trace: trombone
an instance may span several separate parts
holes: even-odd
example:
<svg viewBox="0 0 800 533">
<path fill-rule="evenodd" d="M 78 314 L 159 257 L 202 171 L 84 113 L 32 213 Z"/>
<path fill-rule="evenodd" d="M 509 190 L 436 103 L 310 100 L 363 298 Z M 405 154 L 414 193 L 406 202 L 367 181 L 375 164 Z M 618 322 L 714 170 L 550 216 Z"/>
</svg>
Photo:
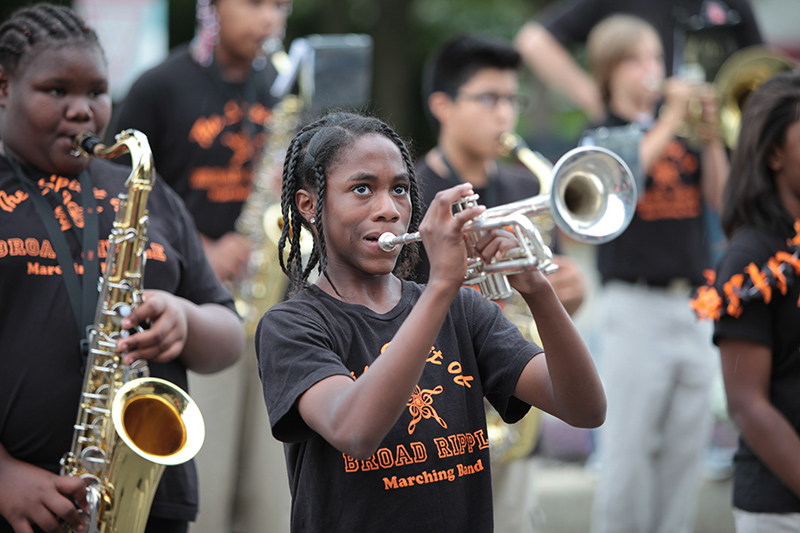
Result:
<svg viewBox="0 0 800 533">
<path fill-rule="evenodd" d="M 526 271 L 540 270 L 547 274 L 555 272 L 558 266 L 552 263 L 552 251 L 544 244 L 541 234 L 531 218 L 550 214 L 556 224 L 568 237 L 583 243 L 598 244 L 612 240 L 624 231 L 633 217 L 637 198 L 636 187 L 631 171 L 621 158 L 609 150 L 597 147 L 577 147 L 560 158 L 546 178 L 538 174 L 540 181 L 547 179 L 550 192 L 491 208 L 466 225 L 464 229 L 467 242 L 468 261 L 465 284 L 478 284 L 484 298 L 493 300 L 509 298 L 513 293 L 506 276 Z M 521 246 L 510 251 L 501 259 L 494 258 L 486 264 L 475 251 L 475 244 L 486 231 L 500 228 L 511 229 Z M 390 252 L 400 245 L 421 240 L 419 232 L 396 235 L 388 231 L 379 237 L 379 246 L 385 251 Z M 459 212 L 478 204 L 478 194 L 460 199 L 453 208 Z M 519 138 L 516 152 L 530 156 L 530 151 Z"/>
</svg>

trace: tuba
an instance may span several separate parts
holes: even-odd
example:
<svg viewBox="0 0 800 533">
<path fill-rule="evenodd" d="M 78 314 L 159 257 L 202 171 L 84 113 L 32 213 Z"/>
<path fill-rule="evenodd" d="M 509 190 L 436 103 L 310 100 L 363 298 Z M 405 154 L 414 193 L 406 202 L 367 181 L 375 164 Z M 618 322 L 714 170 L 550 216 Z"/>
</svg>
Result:
<svg viewBox="0 0 800 533">
<path fill-rule="evenodd" d="M 81 133 L 74 140 L 78 155 L 111 158 L 130 152 L 133 168 L 126 181 L 127 191 L 120 194 L 117 213 L 110 236 L 105 272 L 100 281 L 100 292 L 94 322 L 89 331 L 89 347 L 80 402 L 71 448 L 61 460 L 61 475 L 82 477 L 87 483 L 88 514 L 81 512 L 88 533 L 140 533 L 144 531 L 156 489 L 166 466 L 184 463 L 198 453 L 204 438 L 203 419 L 197 406 L 183 390 L 168 381 L 150 376 L 146 361 L 140 360 L 129 366 L 122 364 L 122 354 L 117 348 L 118 341 L 131 333 L 120 324 L 143 300 L 143 282 L 148 223 L 147 200 L 156 178 L 147 136 L 135 130 L 126 130 L 117 135 L 115 144 L 107 148 L 93 134 Z"/>
<path fill-rule="evenodd" d="M 468 260 L 465 284 L 478 284 L 483 297 L 493 300 L 509 298 L 513 293 L 506 276 L 526 271 L 539 270 L 547 274 L 555 272 L 557 266 L 552 263 L 552 253 L 533 220 L 544 215 L 552 216 L 556 226 L 572 239 L 585 243 L 596 244 L 610 241 L 624 231 L 633 217 L 637 198 L 636 187 L 631 171 L 622 159 L 609 150 L 597 147 L 578 147 L 568 152 L 558 160 L 551 173 L 547 176 L 550 192 L 519 201 L 490 208 L 464 227 L 467 246 Z M 510 251 L 503 257 L 485 264 L 473 248 L 484 231 L 501 228 L 511 229 L 521 246 Z M 388 231 L 379 237 L 379 245 L 385 252 L 393 251 L 398 245 L 421 240 L 419 232 L 396 236 Z M 461 199 L 453 205 L 457 212 L 478 204 L 478 194 Z"/>
</svg>

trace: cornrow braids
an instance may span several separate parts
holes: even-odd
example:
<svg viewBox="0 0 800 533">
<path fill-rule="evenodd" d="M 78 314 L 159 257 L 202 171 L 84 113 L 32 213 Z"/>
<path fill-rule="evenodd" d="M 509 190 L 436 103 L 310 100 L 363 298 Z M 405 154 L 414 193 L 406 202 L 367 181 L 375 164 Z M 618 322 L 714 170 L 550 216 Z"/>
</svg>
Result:
<svg viewBox="0 0 800 533">
<path fill-rule="evenodd" d="M 0 64 L 10 75 L 14 75 L 23 57 L 35 47 L 51 47 L 62 46 L 66 43 L 77 43 L 99 46 L 99 41 L 95 32 L 75 12 L 68 8 L 47 3 L 40 3 L 16 11 L 0 27 Z"/>
<path fill-rule="evenodd" d="M 290 279 L 290 296 L 295 294 L 308 286 L 308 278 L 315 268 L 327 278 L 336 292 L 336 288 L 328 275 L 325 230 L 322 220 L 327 181 L 326 172 L 339 161 L 341 154 L 359 138 L 369 134 L 381 135 L 392 141 L 398 148 L 409 176 L 410 185 L 409 191 L 412 208 L 409 231 L 416 231 L 422 218 L 422 208 L 419 190 L 410 153 L 405 143 L 388 125 L 376 118 L 347 113 L 331 113 L 301 129 L 289 145 L 284 162 L 281 206 L 284 223 L 278 245 L 280 263 L 284 272 Z M 403 246 L 393 273 L 399 277 L 405 278 L 410 275 L 419 257 L 419 243 L 414 243 Z M 311 230 L 311 222 L 303 217 L 295 202 L 296 193 L 302 189 L 315 192 L 317 200 L 313 223 L 316 234 Z M 315 236 L 313 248 L 305 266 L 300 249 L 300 234 L 303 227 Z M 290 247 L 284 260 L 284 252 L 288 242 Z"/>
</svg>

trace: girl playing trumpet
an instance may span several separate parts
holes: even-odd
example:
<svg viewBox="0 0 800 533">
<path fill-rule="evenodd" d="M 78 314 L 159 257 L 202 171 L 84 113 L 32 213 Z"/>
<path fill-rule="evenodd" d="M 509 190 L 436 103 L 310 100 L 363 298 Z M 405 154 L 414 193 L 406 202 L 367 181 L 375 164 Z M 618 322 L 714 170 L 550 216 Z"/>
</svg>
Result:
<svg viewBox="0 0 800 533">
<path fill-rule="evenodd" d="M 605 419 L 605 395 L 589 352 L 544 275 L 535 271 L 510 277 L 539 324 L 544 350 L 524 339 L 516 326 L 503 317 L 499 306 L 462 287 L 467 265 L 463 226 L 485 210 L 476 206 L 454 215 L 451 204 L 474 191 L 467 183 L 439 192 L 422 220 L 419 190 L 408 150 L 396 133 L 380 120 L 349 114 L 331 114 L 302 129 L 290 145 L 284 166 L 282 208 L 285 222 L 279 248 L 289 250 L 283 266 L 292 283 L 294 297 L 270 309 L 261 320 L 256 338 L 260 373 L 274 437 L 285 442 L 292 500 L 292 531 L 491 531 L 492 525 L 490 466 L 483 401 L 484 395 L 509 423 L 520 419 L 532 404 L 576 426 L 596 427 Z M 386 231 L 398 234 L 419 229 L 432 266 L 427 286 L 403 280 L 416 259 L 415 244 L 384 253 L 377 238 Z M 476 251 L 487 261 L 518 245 L 508 232 L 491 231 L 478 240 Z M 315 249 L 305 264 L 299 247 L 301 230 L 314 235 Z M 315 266 L 322 273 L 313 285 L 307 281 Z"/>
</svg>

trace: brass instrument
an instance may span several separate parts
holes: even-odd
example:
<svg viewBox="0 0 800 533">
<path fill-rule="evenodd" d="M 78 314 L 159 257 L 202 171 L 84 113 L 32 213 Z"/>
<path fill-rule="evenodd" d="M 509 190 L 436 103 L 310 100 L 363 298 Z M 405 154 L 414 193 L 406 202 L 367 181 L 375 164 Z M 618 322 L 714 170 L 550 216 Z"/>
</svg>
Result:
<svg viewBox="0 0 800 533">
<path fill-rule="evenodd" d="M 188 461 L 200 450 L 204 437 L 204 424 L 199 409 L 185 392 L 168 381 L 150 377 L 146 361 L 140 360 L 130 366 L 122 364 L 122 354 L 117 348 L 118 341 L 130 334 L 120 324 L 143 300 L 143 281 L 148 222 L 146 203 L 155 179 L 152 156 L 146 136 L 135 130 L 126 130 L 117 135 L 115 144 L 107 148 L 93 134 L 81 133 L 74 139 L 79 156 L 112 158 L 130 152 L 133 168 L 125 183 L 127 190 L 120 194 L 117 213 L 109 239 L 109 248 L 94 321 L 89 332 L 89 348 L 80 403 L 71 448 L 61 461 L 61 475 L 82 477 L 87 483 L 88 514 L 81 512 L 89 533 L 140 533 L 144 531 L 155 492 L 166 465 L 176 465 Z"/>
<path fill-rule="evenodd" d="M 753 46 L 742 49 L 730 56 L 722 65 L 715 79 L 714 84 L 717 89 L 719 101 L 719 125 L 723 140 L 728 147 L 734 149 L 737 143 L 741 122 L 742 110 L 748 97 L 761 83 L 782 72 L 793 70 L 797 67 L 796 62 L 788 56 L 761 46 Z"/>
<path fill-rule="evenodd" d="M 695 96 L 690 100 L 688 117 L 679 127 L 677 134 L 693 146 L 701 146 L 699 126 L 704 123 L 702 99 L 704 95 L 716 97 L 718 110 L 717 124 L 711 125 L 718 127 L 723 141 L 728 148 L 733 149 L 737 144 L 743 108 L 748 97 L 761 83 L 782 72 L 796 69 L 796 62 L 788 56 L 763 46 L 749 46 L 731 55 L 722 65 L 716 75 L 712 84 L 706 83 L 698 83 Z"/>
<path fill-rule="evenodd" d="M 279 265 L 277 244 L 281 233 L 280 177 L 273 174 L 282 164 L 284 154 L 300 123 L 300 115 L 303 105 L 299 97 L 291 94 L 285 96 L 272 111 L 264 127 L 270 134 L 270 138 L 262 154 L 258 168 L 254 175 L 253 188 L 245 202 L 235 225 L 236 231 L 248 237 L 253 244 L 253 249 L 248 259 L 246 276 L 234 290 L 234 298 L 238 312 L 243 319 L 247 334 L 252 336 L 261 317 L 271 306 L 281 301 L 284 297 L 288 282 Z"/>
<path fill-rule="evenodd" d="M 514 294 L 505 276 L 535 269 L 548 273 L 554 272 L 558 267 L 552 263 L 552 252 L 545 244 L 532 218 L 548 214 L 552 216 L 556 225 L 569 237 L 580 242 L 594 244 L 610 241 L 621 233 L 632 220 L 636 203 L 636 187 L 630 170 L 622 159 L 608 149 L 594 147 L 579 147 L 570 151 L 557 161 L 549 178 L 552 192 L 488 209 L 464 228 L 467 241 L 468 262 L 465 284 L 478 284 L 484 297 L 493 300 L 506 298 Z M 474 250 L 474 245 L 485 230 L 511 227 L 521 246 L 510 251 L 501 259 L 494 259 L 486 265 Z M 379 237 L 379 246 L 386 251 L 392 251 L 397 245 L 420 240 L 419 232 L 397 236 L 387 232 Z M 477 204 L 478 196 L 473 194 L 454 203 L 455 209 L 460 211 Z"/>
</svg>

